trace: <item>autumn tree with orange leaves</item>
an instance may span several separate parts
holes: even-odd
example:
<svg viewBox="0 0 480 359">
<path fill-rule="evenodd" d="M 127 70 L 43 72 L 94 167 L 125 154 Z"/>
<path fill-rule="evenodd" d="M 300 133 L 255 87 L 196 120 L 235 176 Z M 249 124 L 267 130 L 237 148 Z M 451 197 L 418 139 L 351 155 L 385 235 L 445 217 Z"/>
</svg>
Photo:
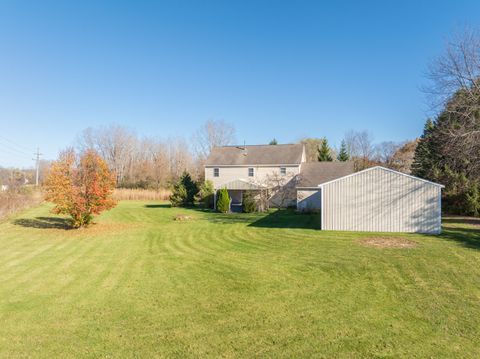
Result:
<svg viewBox="0 0 480 359">
<path fill-rule="evenodd" d="M 109 169 L 105 161 L 94 150 L 89 150 L 78 157 L 73 150 L 69 150 L 62 153 L 57 161 L 53 162 L 45 183 L 46 194 L 45 199 L 56 204 L 52 211 L 57 214 L 62 214 L 69 215 L 72 220 L 72 227 L 77 228 L 88 226 L 93 221 L 93 216 L 98 214 L 105 210 L 113 208 L 116 204 L 112 197 L 112 193 L 115 187 L 115 178 L 113 173 Z"/>
</svg>

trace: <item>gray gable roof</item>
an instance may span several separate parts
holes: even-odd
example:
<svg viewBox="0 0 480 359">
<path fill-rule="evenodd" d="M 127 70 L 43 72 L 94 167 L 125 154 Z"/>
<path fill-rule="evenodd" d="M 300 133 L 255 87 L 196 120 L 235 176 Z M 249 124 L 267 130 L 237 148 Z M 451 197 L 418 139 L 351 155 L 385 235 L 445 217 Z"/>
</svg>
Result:
<svg viewBox="0 0 480 359">
<path fill-rule="evenodd" d="M 298 187 L 315 187 L 320 184 L 340 178 L 354 173 L 354 163 L 349 161 L 350 162 L 309 162 L 301 164 L 301 170 L 299 178 Z"/>
<path fill-rule="evenodd" d="M 283 144 L 281 145 L 258 145 L 236 146 L 232 146 L 214 147 L 206 161 L 206 166 L 237 165 L 273 165 L 300 164 L 302 159 L 303 149 L 303 144 Z"/>
</svg>

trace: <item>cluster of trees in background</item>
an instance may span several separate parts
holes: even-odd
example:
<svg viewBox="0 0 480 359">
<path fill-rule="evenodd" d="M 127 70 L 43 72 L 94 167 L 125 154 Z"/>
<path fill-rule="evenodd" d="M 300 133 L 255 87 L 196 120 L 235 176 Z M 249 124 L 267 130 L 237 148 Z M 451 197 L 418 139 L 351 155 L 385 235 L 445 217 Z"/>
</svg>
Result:
<svg viewBox="0 0 480 359">
<path fill-rule="evenodd" d="M 411 141 L 375 143 L 369 131 L 348 131 L 338 147 L 331 147 L 326 138 L 304 138 L 298 141 L 305 145 L 307 161 L 354 161 L 357 170 L 379 165 L 444 184 L 443 199 L 444 209 L 451 213 L 480 216 L 480 37 L 477 31 L 467 31 L 450 43 L 444 55 L 430 66 L 431 85 L 427 89 L 435 109 L 433 120 L 427 120 L 422 137 Z M 233 144 L 235 140 L 235 128 L 229 122 L 209 120 L 197 129 L 191 138 L 178 138 L 160 139 L 151 137 L 141 138 L 132 130 L 116 125 L 97 128 L 87 128 L 78 137 L 75 146 L 79 153 L 95 152 L 102 158 L 115 176 L 117 187 L 151 189 L 158 190 L 168 188 L 181 195 L 171 201 L 179 205 L 202 201 L 212 193 L 210 187 L 204 188 L 204 162 L 213 147 Z M 0 169 L 0 185 L 15 188 L 34 182 L 35 174 L 33 170 Z M 47 176 L 50 163 L 43 161 L 40 165 L 40 183 Z M 279 142 L 274 138 L 269 144 L 275 145 Z"/>
<path fill-rule="evenodd" d="M 476 31 L 468 30 L 459 35 L 450 42 L 444 55 L 431 64 L 429 73 L 432 84 L 425 90 L 431 95 L 432 105 L 437 108 L 437 113 L 433 121 L 428 119 L 415 153 L 415 160 L 413 166 L 413 174 L 434 181 L 444 184 L 443 199 L 444 207 L 451 213 L 480 216 L 480 34 Z"/>
<path fill-rule="evenodd" d="M 417 139 L 411 141 L 399 142 L 388 141 L 379 143 L 375 143 L 371 134 L 367 131 L 355 131 L 351 130 L 346 133 L 342 141 L 339 148 L 330 147 L 327 138 L 306 138 L 299 141 L 305 145 L 306 151 L 307 161 L 354 161 L 356 170 L 360 170 L 377 165 L 381 165 L 390 168 L 406 173 L 410 173 L 415 151 L 418 141 Z"/>
<path fill-rule="evenodd" d="M 93 128 L 87 128 L 78 136 L 76 146 L 81 151 L 94 150 L 102 156 L 116 175 L 117 185 L 124 188 L 149 188 L 158 189 L 167 187 L 178 180 L 186 170 L 196 179 L 203 179 L 203 164 L 212 147 L 230 144 L 235 140 L 235 130 L 233 126 L 221 120 L 215 121 L 209 120 L 196 131 L 190 140 L 181 137 L 164 139 L 151 137 L 143 138 L 137 136 L 135 132 L 124 127 L 113 125 L 107 127 Z"/>
</svg>

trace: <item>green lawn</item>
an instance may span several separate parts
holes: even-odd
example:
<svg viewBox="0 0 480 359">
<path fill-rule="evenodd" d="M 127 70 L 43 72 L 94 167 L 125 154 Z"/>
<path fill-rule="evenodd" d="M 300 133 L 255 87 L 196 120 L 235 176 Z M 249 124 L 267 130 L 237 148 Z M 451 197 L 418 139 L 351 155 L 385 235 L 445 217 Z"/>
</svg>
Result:
<svg viewBox="0 0 480 359">
<path fill-rule="evenodd" d="M 413 249 L 381 249 L 361 246 L 358 239 L 372 235 L 365 233 L 324 232 L 317 230 L 318 218 L 314 215 L 301 215 L 285 211 L 272 212 L 268 215 L 223 215 L 195 210 L 169 208 L 165 205 L 151 202 L 122 202 L 118 207 L 99 217 L 97 225 L 85 230 L 65 230 L 63 220 L 50 214 L 48 205 L 33 209 L 0 225 L 0 357 L 111 357 L 289 357 L 361 358 L 380 357 L 428 358 L 480 358 L 480 222 L 446 219 L 443 236 L 403 235 L 419 244 Z M 172 220 L 177 213 L 193 216 L 193 220 L 180 222 Z"/>
</svg>

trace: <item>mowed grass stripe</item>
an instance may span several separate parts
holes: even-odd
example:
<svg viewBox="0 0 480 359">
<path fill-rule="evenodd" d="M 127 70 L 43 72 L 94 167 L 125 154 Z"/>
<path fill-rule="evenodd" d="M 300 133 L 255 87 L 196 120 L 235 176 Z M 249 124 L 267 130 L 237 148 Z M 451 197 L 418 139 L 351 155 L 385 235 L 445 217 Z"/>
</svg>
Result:
<svg viewBox="0 0 480 359">
<path fill-rule="evenodd" d="M 98 225 L 83 231 L 23 227 L 16 219 L 0 225 L 0 319 L 0 356 L 5 357 L 266 357 L 480 357 L 475 341 L 480 334 L 480 307 L 479 300 L 480 254 L 479 233 L 456 223 L 449 224 L 444 236 L 404 235 L 419 244 L 414 249 L 381 249 L 362 246 L 358 241 L 373 234 L 345 232 L 322 232 L 317 230 L 318 216 L 300 215 L 287 211 L 273 211 L 268 214 L 240 214 L 224 215 L 191 209 L 172 208 L 152 202 L 120 202 L 118 207 L 98 218 Z M 23 213 L 17 220 L 51 216 L 48 205 Z M 178 214 L 187 214 L 194 219 L 178 223 L 172 219 Z"/>
</svg>

